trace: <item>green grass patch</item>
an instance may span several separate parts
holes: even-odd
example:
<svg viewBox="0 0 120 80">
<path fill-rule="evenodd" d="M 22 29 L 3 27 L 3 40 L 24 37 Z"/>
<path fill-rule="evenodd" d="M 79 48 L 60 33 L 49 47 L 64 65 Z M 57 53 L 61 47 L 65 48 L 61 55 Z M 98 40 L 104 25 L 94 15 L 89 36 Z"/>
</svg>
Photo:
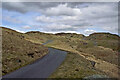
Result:
<svg viewBox="0 0 120 80">
<path fill-rule="evenodd" d="M 93 69 L 92 68 L 90 61 L 87 60 L 75 53 L 68 53 L 66 58 L 62 64 L 60 66 L 49 78 L 81 78 L 81 79 L 87 76 L 89 76 L 95 74 L 102 74 L 100 72 Z"/>
</svg>

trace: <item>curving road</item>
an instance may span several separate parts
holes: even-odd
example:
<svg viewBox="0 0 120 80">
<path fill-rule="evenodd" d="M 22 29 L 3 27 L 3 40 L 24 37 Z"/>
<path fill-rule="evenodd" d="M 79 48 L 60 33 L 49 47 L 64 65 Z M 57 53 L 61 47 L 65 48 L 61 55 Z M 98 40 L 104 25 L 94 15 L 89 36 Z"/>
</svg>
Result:
<svg viewBox="0 0 120 80">
<path fill-rule="evenodd" d="M 4 76 L 3 75 L 3 79 L 1 80 L 13 80 L 16 78 L 18 80 L 18 78 L 23 78 L 19 80 L 23 80 L 25 78 L 33 78 L 31 79 L 36 78 L 35 80 L 38 78 L 48 78 L 51 74 L 52 73 L 56 70 L 57 66 L 58 68 L 59 66 L 63 61 L 65 58 L 67 54 L 67 52 L 59 50 L 52 48 L 47 48 L 49 49 L 49 53 L 45 56 L 43 58 L 39 59 L 33 63 L 19 69 L 11 73 Z M 10 79 L 13 78 L 14 78 L 14 79 Z"/>
</svg>

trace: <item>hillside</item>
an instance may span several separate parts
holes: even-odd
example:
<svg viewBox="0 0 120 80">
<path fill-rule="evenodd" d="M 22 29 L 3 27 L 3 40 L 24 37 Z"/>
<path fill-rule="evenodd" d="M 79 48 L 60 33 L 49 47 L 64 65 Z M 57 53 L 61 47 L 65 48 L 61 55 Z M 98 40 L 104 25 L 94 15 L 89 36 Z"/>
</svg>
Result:
<svg viewBox="0 0 120 80">
<path fill-rule="evenodd" d="M 78 34 L 66 33 L 49 34 L 42 34 L 38 32 L 39 33 L 28 33 L 30 34 L 26 33 L 26 34 L 30 35 L 24 39 L 31 41 L 35 43 L 41 44 L 46 41 L 51 40 L 53 40 L 53 42 L 47 44 L 46 46 L 51 47 L 57 48 L 58 49 L 65 50 L 70 52 L 79 54 L 81 56 L 90 61 L 93 61 L 97 63 L 98 64 L 94 67 L 96 68 L 100 71 L 104 72 L 105 73 L 110 76 L 116 76 L 117 72 L 112 72 L 112 70 L 113 70 L 117 71 L 118 65 L 118 58 L 119 54 L 118 50 L 120 50 L 120 47 L 118 46 L 119 40 L 120 37 L 116 35 L 108 33 L 94 33 L 87 37 L 83 35 Z M 59 74 L 59 69 L 58 69 L 56 74 Z M 64 66 L 64 65 L 65 64 L 61 65 Z"/>
<path fill-rule="evenodd" d="M 118 35 L 109 33 L 93 33 L 91 34 L 86 38 L 90 40 L 92 39 L 93 40 L 111 40 L 120 39 L 120 37 Z"/>
<path fill-rule="evenodd" d="M 72 33 L 57 33 L 54 35 L 60 36 L 64 36 L 74 38 L 82 38 L 86 37 L 82 34 Z"/>
<path fill-rule="evenodd" d="M 53 34 L 38 32 L 40 31 L 31 31 L 26 33 L 25 32 L 26 36 L 25 39 L 28 40 L 32 41 L 30 42 L 40 43 L 40 44 L 44 43 L 48 40 L 52 38 L 53 38 L 54 35 Z"/>
<path fill-rule="evenodd" d="M 51 78 L 79 78 L 79 80 L 82 80 L 84 77 L 89 76 L 96 74 L 105 75 L 105 74 L 96 69 L 93 68 L 89 60 L 87 60 L 81 56 L 79 56 L 79 54 L 72 53 L 68 53 L 66 59 L 65 60 L 61 65 L 50 77 Z"/>
<path fill-rule="evenodd" d="M 71 33 L 60 33 L 54 34 L 44 33 L 37 31 L 33 31 L 25 33 L 25 34 L 17 32 L 13 30 L 5 28 L 1 28 L 3 29 L 3 52 L 3 74 L 9 73 L 10 72 L 14 70 L 31 62 L 41 57 L 47 53 L 48 51 L 46 47 L 52 47 L 54 48 L 64 50 L 74 54 L 69 54 L 67 59 L 56 71 L 53 75 L 54 78 L 59 76 L 59 73 L 64 73 L 64 70 L 61 70 L 60 67 L 63 66 L 66 71 L 67 69 L 68 73 L 71 69 L 71 73 L 74 70 L 72 66 L 73 65 L 77 68 L 79 67 L 75 64 L 79 64 L 74 60 L 75 56 L 80 56 L 75 59 L 80 63 L 83 63 L 81 64 L 80 64 L 82 68 L 89 68 L 86 70 L 90 71 L 90 73 L 89 75 L 97 72 L 98 71 L 102 72 L 111 77 L 115 77 L 117 72 L 113 72 L 113 70 L 117 71 L 118 67 L 118 58 L 119 54 L 118 50 L 120 50 L 119 43 L 120 37 L 116 35 L 108 33 L 94 33 L 87 37 L 81 34 Z M 92 61 L 96 63 L 95 69 L 96 67 L 96 71 L 91 70 L 91 67 L 86 67 L 83 65 L 89 64 L 89 66 L 91 66 L 90 62 Z M 50 40 L 53 42 L 48 43 L 45 47 L 40 44 L 42 44 Z M 7 66 L 11 66 L 12 65 L 16 65 L 11 68 L 11 67 L 8 68 Z M 70 64 L 68 63 L 72 61 L 74 63 Z M 64 67 L 66 66 L 71 66 L 68 68 Z M 88 74 L 84 74 L 80 74 L 84 76 Z M 61 77 L 65 76 L 61 74 L 60 74 Z M 68 76 L 66 72 L 66 76 L 69 77 L 69 74 Z M 77 75 L 75 76 L 79 77 L 81 76 Z M 58 76 L 56 75 L 55 77 L 55 74 L 58 74 Z M 72 55 L 74 56 L 72 57 L 71 55 Z M 73 58 L 74 59 L 69 59 L 72 58 Z M 83 58 L 80 58 L 81 57 Z M 12 63 L 9 63 L 10 62 Z M 75 72 L 76 74 L 76 71 Z"/>
<path fill-rule="evenodd" d="M 33 43 L 28 41 L 24 39 L 26 35 L 22 33 L 20 33 L 16 31 L 6 28 L 3 28 L 2 26 L 2 64 L 3 62 L 2 70 L 2 74 L 4 75 L 17 69 L 36 60 L 39 58 L 40 58 L 47 54 L 48 50 L 47 48 L 42 45 Z"/>
<path fill-rule="evenodd" d="M 119 45 L 120 37 L 119 36 L 115 34 L 105 33 L 94 33 L 90 35 L 91 36 L 86 37 L 86 39 L 91 41 L 95 43 L 96 45 L 101 46 L 108 48 L 110 48 L 115 51 L 119 51 L 120 49 Z"/>
<path fill-rule="evenodd" d="M 87 53 L 91 55 L 93 55 L 97 58 L 99 59 L 99 58 L 101 59 L 117 65 L 118 63 L 118 50 L 120 50 L 119 43 L 120 37 L 114 34 L 106 33 L 94 33 L 88 36 L 87 37 L 81 34 L 71 33 L 63 33 L 51 34 L 47 34 L 39 32 L 27 32 L 29 33 L 25 33 L 29 35 L 26 39 L 32 41 L 32 42 L 41 44 L 49 40 L 53 40 L 53 42 L 48 44 L 47 45 L 47 46 L 56 48 L 68 51 L 75 52 L 77 51 Z"/>
</svg>

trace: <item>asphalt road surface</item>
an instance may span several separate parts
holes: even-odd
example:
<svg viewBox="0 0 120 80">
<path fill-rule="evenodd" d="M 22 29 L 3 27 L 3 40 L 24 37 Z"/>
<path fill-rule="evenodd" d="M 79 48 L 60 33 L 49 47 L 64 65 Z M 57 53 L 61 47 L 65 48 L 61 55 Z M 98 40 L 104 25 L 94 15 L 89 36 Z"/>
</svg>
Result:
<svg viewBox="0 0 120 80">
<path fill-rule="evenodd" d="M 10 78 L 18 78 L 17 80 L 20 78 L 27 78 L 31 78 L 35 80 L 34 78 L 37 78 L 35 79 L 40 78 L 47 78 L 55 71 L 57 67 L 59 67 L 61 63 L 62 63 L 65 58 L 67 54 L 67 52 L 51 48 L 49 48 L 49 53 L 47 55 L 31 64 L 30 64 L 15 71 L 10 73 L 11 74 L 4 75 L 2 80 L 15 80 Z M 23 80 L 23 79 L 19 79 L 22 80 Z M 26 80 L 28 79 L 25 79 Z"/>
</svg>

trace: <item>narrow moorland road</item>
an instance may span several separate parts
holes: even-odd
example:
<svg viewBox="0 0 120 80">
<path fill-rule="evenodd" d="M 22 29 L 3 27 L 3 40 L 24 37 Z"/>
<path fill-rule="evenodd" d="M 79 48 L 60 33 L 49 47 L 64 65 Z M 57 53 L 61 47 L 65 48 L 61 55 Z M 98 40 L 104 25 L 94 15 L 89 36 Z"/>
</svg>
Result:
<svg viewBox="0 0 120 80">
<path fill-rule="evenodd" d="M 39 59 L 33 63 L 19 69 L 11 73 L 4 76 L 3 75 L 3 79 L 1 80 L 11 80 L 11 78 L 23 78 L 22 80 L 25 78 L 37 78 L 35 79 L 40 78 L 48 78 L 51 74 L 52 73 L 56 70 L 57 66 L 58 68 L 59 66 L 63 61 L 65 58 L 67 54 L 67 52 L 52 48 L 47 48 L 49 49 L 49 53 L 45 56 L 43 58 Z"/>
</svg>

